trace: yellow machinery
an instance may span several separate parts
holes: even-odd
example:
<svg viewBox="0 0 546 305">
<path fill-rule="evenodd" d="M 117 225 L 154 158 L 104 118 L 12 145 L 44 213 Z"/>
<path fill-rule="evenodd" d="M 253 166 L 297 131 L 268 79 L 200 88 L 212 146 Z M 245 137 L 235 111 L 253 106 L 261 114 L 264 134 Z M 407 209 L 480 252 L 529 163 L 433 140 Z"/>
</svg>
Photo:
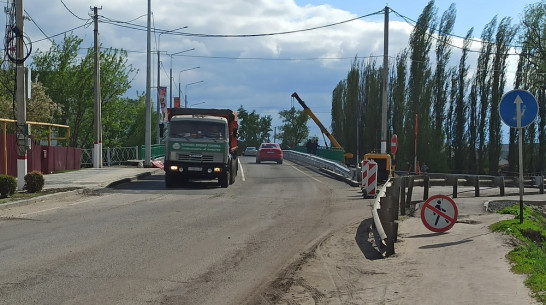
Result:
<svg viewBox="0 0 546 305">
<path fill-rule="evenodd" d="M 333 147 L 340 148 L 342 148 L 340 144 L 337 141 L 328 131 L 318 119 L 310 109 L 305 103 L 298 95 L 295 91 L 291 96 L 297 100 L 303 108 L 306 113 L 310 116 L 320 129 L 322 133 L 326 135 L 331 142 Z M 344 153 L 344 156 L 345 160 L 350 159 L 353 157 L 353 153 Z"/>
<path fill-rule="evenodd" d="M 383 182 L 388 180 L 388 179 L 391 175 L 392 168 L 391 167 L 391 156 L 388 154 L 369 153 L 364 155 L 363 160 L 372 160 L 377 163 L 377 178 L 379 182 Z"/>
</svg>

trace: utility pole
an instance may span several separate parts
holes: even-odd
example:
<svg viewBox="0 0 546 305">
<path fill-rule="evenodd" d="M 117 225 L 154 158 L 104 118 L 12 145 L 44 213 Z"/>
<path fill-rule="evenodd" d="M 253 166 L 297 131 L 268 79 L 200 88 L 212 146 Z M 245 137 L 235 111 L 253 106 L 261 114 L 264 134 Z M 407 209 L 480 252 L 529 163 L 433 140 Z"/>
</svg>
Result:
<svg viewBox="0 0 546 305">
<path fill-rule="evenodd" d="M 144 167 L 151 167 L 151 0 L 148 0 L 147 17 L 147 58 L 146 81 L 146 101 L 145 105 L 146 109 L 145 128 L 145 154 Z"/>
<path fill-rule="evenodd" d="M 16 13 L 16 28 L 14 31 L 16 35 L 16 91 L 17 113 L 17 190 L 22 191 L 25 185 L 24 176 L 28 173 L 27 162 L 28 128 L 26 122 L 26 104 L 25 87 L 25 56 L 26 58 L 24 43 L 24 18 L 23 13 L 24 11 L 23 0 L 16 0 L 16 5 L 15 9 Z"/>
<path fill-rule="evenodd" d="M 161 120 L 160 99 L 160 64 L 161 66 L 160 57 L 160 51 L 158 48 L 157 53 L 157 89 L 156 87 L 157 93 L 157 99 L 156 106 L 157 116 L 156 137 L 156 144 L 160 144 L 160 124 L 164 124 Z M 160 41 L 161 34 L 159 35 L 159 39 Z"/>
<path fill-rule="evenodd" d="M 93 7 L 94 33 L 94 75 L 95 79 L 94 84 L 95 85 L 94 92 L 94 131 L 95 137 L 93 155 L 93 168 L 102 168 L 103 164 L 102 151 L 102 135 L 101 100 L 100 70 L 100 49 L 99 42 L 98 19 L 98 7 Z"/>
<path fill-rule="evenodd" d="M 383 69 L 383 79 L 382 102 L 382 110 L 381 145 L 381 153 L 386 155 L 387 139 L 387 119 L 388 97 L 388 73 L 389 69 L 388 64 L 388 54 L 389 20 L 389 8 L 387 5 L 385 8 L 384 31 L 384 46 Z"/>
</svg>

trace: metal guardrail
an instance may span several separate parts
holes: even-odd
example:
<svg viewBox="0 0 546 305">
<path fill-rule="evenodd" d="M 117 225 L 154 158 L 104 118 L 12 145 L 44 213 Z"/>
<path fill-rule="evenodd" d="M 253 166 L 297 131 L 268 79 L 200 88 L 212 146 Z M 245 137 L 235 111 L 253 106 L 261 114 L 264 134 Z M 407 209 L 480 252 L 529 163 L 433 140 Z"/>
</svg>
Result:
<svg viewBox="0 0 546 305">
<path fill-rule="evenodd" d="M 386 195 L 386 190 L 391 184 L 390 178 L 381 188 L 378 193 L 376 197 L 372 206 L 372 213 L 374 224 L 374 226 L 377 231 L 379 238 L 380 236 L 379 247 L 382 252 L 382 255 L 386 256 L 394 254 L 394 244 L 391 248 L 391 240 L 395 240 L 393 236 L 388 236 L 385 231 L 379 214 L 378 210 L 381 210 L 381 198 L 384 198 Z M 385 210 L 388 207 L 384 207 Z"/>
<path fill-rule="evenodd" d="M 323 168 L 331 171 L 335 173 L 343 176 L 347 178 L 352 178 L 352 174 L 351 170 L 344 165 L 333 161 L 316 156 L 291 150 L 283 150 L 284 158 L 288 160 L 299 162 L 308 165 L 319 168 Z"/>
</svg>

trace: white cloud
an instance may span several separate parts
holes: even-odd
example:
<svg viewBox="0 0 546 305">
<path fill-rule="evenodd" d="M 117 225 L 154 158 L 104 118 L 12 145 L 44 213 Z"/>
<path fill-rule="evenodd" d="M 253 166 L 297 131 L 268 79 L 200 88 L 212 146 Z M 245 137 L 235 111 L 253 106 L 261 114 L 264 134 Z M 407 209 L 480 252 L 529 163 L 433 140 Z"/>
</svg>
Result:
<svg viewBox="0 0 546 305">
<path fill-rule="evenodd" d="M 275 113 L 291 106 L 290 96 L 295 90 L 304 99 L 326 127 L 330 126 L 331 93 L 339 81 L 344 79 L 355 56 L 381 56 L 383 52 L 383 15 L 320 29 L 283 35 L 246 38 L 204 38 L 162 34 L 160 41 L 159 50 L 171 54 L 192 48 L 196 50 L 170 58 L 162 53 L 161 85 L 169 85 L 168 73 L 172 63 L 173 87 L 173 97 L 178 95 L 180 81 L 183 96 L 186 84 L 199 81 L 204 82 L 188 88 L 189 103 L 205 101 L 204 107 L 238 108 L 241 104 L 247 110 L 274 116 L 274 127 L 281 124 Z M 292 31 L 322 26 L 354 18 L 377 10 L 377 8 L 358 13 L 337 9 L 329 5 L 311 5 L 299 6 L 292 0 L 209 0 L 205 1 L 153 0 L 152 5 L 154 26 L 161 29 L 171 30 L 187 26 L 186 32 L 209 34 L 253 34 Z M 71 14 L 87 19 L 91 13 L 90 5 L 101 7 L 100 15 L 111 20 L 129 21 L 147 13 L 147 1 L 137 0 L 97 0 L 92 2 L 81 0 L 63 0 L 71 13 L 59 1 L 25 0 L 25 9 L 48 35 L 57 34 L 85 23 Z M 122 48 L 129 51 L 129 63 L 139 70 L 128 96 L 145 91 L 146 53 L 146 32 L 112 25 L 102 22 L 99 27 L 101 44 L 105 47 Z M 392 59 L 401 49 L 406 47 L 412 27 L 406 23 L 391 18 L 389 37 L 389 52 Z M 74 34 L 85 39 L 83 47 L 91 47 L 93 42 L 93 26 L 74 30 Z M 42 35 L 34 25 L 27 22 L 26 31 L 32 40 L 43 39 Z M 157 84 L 157 58 L 154 52 L 152 59 L 153 87 Z M 313 122 L 309 122 L 312 136 L 321 134 Z M 130 22 L 146 27 L 145 16 Z M 152 37 L 152 50 L 157 51 L 158 36 Z M 47 49 L 50 44 L 46 41 L 36 44 L 41 49 Z M 181 73 L 179 71 L 197 66 L 201 68 Z M 249 57 L 269 60 L 243 59 Z M 59 43 L 62 36 L 55 38 Z M 155 100 L 155 90 L 151 93 Z"/>
</svg>

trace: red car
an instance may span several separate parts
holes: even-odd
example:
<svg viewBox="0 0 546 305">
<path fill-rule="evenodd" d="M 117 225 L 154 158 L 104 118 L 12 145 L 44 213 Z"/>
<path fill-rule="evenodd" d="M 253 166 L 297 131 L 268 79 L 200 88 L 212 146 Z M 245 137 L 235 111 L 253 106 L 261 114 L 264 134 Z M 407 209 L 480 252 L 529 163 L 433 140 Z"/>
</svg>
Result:
<svg viewBox="0 0 546 305">
<path fill-rule="evenodd" d="M 256 163 L 259 163 L 263 161 L 274 161 L 278 163 L 278 164 L 282 164 L 283 162 L 283 153 L 281 148 L 279 144 L 273 143 L 262 143 L 260 146 L 256 155 Z"/>
</svg>

